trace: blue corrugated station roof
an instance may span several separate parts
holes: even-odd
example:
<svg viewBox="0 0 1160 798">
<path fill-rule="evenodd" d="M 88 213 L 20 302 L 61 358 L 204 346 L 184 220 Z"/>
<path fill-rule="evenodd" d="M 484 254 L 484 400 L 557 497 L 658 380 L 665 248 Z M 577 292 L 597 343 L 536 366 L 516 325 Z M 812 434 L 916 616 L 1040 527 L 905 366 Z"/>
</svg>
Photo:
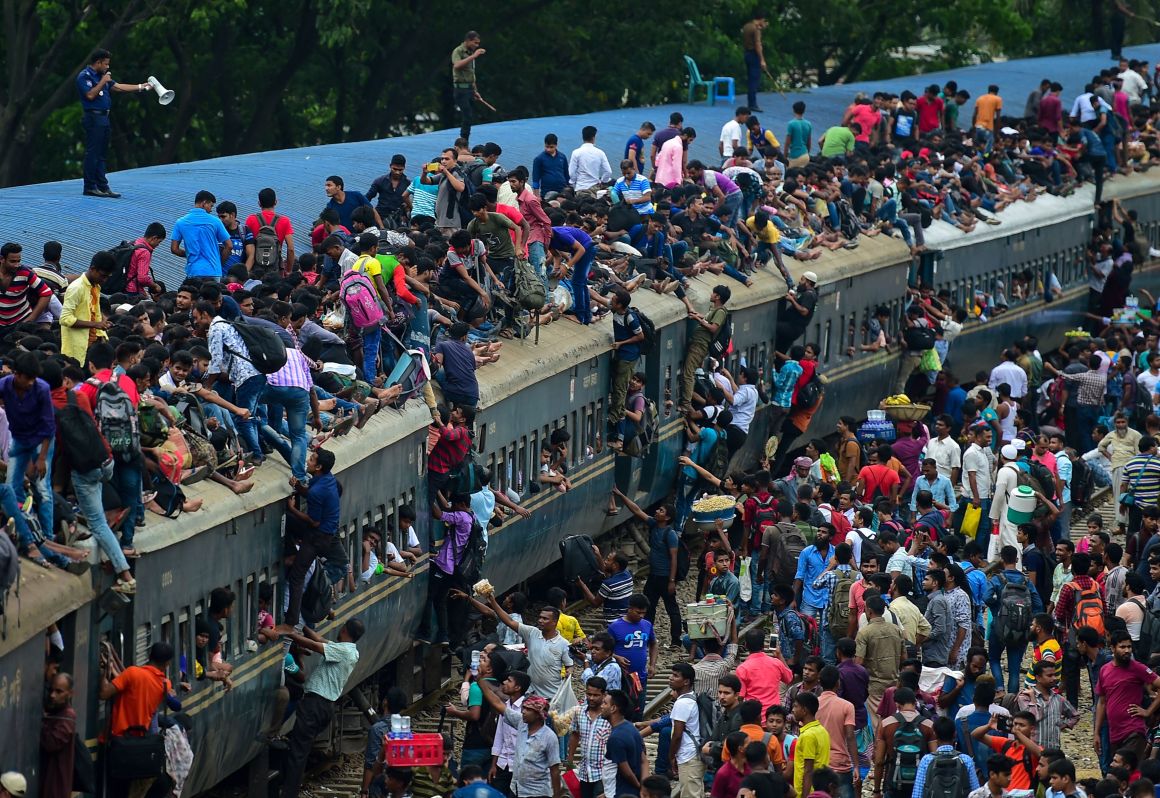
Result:
<svg viewBox="0 0 1160 798">
<path fill-rule="evenodd" d="M 366 191 L 373 179 L 387 170 L 391 155 L 401 152 L 408 160 L 408 175 L 415 175 L 417 166 L 454 141 L 455 129 L 372 141 L 306 147 L 128 170 L 109 174 L 112 188 L 124 195 L 119 199 L 83 197 L 81 179 L 0 189 L 0 240 L 17 241 L 25 246 L 25 262 L 38 263 L 42 242 L 56 238 L 64 243 L 63 263 L 67 271 L 80 271 L 95 251 L 142 234 L 147 223 L 160 220 L 170 232 L 176 219 L 188 211 L 198 190 L 211 190 L 219 200 L 234 200 L 243 218 L 257 209 L 257 191 L 270 185 L 279 195 L 279 212 L 294 221 L 298 252 L 308 251 L 308 228 L 326 202 L 323 184 L 328 174 L 342 175 L 348 189 Z M 998 83 L 1007 115 L 1021 114 L 1028 93 L 1046 76 L 1064 84 L 1064 110 L 1091 76 L 1111 63 L 1105 51 L 982 64 L 944 72 L 865 83 L 823 87 L 792 94 L 765 93 L 759 96 L 762 124 L 782 136 L 794 101 L 804 98 L 816 138 L 838 119 L 857 91 L 921 91 L 924 86 L 953 78 L 975 98 L 986 92 L 987 84 Z M 495 141 L 505 149 L 499 162 L 506 168 L 531 164 L 547 132 L 557 133 L 565 154 L 580 144 L 580 128 L 589 123 L 599 128 L 597 141 L 615 168 L 627 139 L 646 119 L 663 128 L 671 111 L 679 110 L 699 134 L 689 157 L 716 162 L 720 127 L 731 118 L 731 108 L 720 100 L 713 108 L 702 101 L 696 105 L 680 104 L 642 108 L 627 108 L 573 116 L 535 117 L 533 107 L 524 119 L 477 125 L 473 130 L 473 142 Z M 155 276 L 172 287 L 179 285 L 185 262 L 171 255 L 165 242 L 154 257 Z M 1155 61 L 1160 52 L 1154 44 L 1124 49 L 1127 56 Z M 500 76 L 488 76 L 493 103 L 502 95 Z M 961 109 L 960 120 L 969 121 L 973 102 Z M 745 103 L 744 86 L 739 83 L 737 104 Z M 156 106 L 155 114 L 173 113 L 172 109 Z M 672 64 L 674 72 L 683 71 L 683 64 Z"/>
</svg>

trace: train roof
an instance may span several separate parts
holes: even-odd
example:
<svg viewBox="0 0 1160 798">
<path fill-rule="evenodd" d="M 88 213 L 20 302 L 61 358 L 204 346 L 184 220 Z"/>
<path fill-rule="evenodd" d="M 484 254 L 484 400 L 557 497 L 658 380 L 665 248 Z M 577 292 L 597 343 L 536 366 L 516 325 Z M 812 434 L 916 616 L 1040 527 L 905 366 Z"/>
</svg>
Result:
<svg viewBox="0 0 1160 798">
<path fill-rule="evenodd" d="M 121 171 L 111 175 L 112 185 L 125 196 L 117 200 L 83 197 L 80 179 L 0 189 L 0 236 L 26 245 L 26 261 L 33 261 L 42 242 L 54 239 L 64 243 L 63 263 L 73 271 L 87 263 L 92 253 L 142 233 L 148 221 L 162 221 L 170 231 L 176 218 L 191 208 L 194 195 L 205 188 L 237 203 L 243 216 L 255 210 L 257 192 L 268 185 L 278 189 L 279 211 L 296 223 L 297 240 L 305 241 L 307 228 L 326 202 L 322 184 L 328 174 L 342 175 L 351 190 L 365 190 L 376 176 L 386 171 L 391 156 L 398 152 L 408 157 L 409 173 L 454 140 L 455 131 L 443 130 L 419 135 L 249 154 Z M 856 92 L 913 90 L 953 78 L 975 98 L 986 92 L 987 84 L 999 83 L 1009 113 L 1021 112 L 1027 94 L 1044 75 L 1063 82 L 1067 99 L 1097 70 L 1109 64 L 1105 51 L 982 64 L 943 72 L 817 88 L 783 97 L 769 92 L 760 96 L 762 124 L 780 134 L 791 116 L 790 105 L 799 97 L 807 102 L 807 117 L 815 123 L 815 140 L 837 120 Z M 719 128 L 730 116 L 728 105 L 678 104 L 641 108 L 625 108 L 579 115 L 530 118 L 478 125 L 474 128 L 477 141 L 496 140 L 505 150 L 499 162 L 507 167 L 530 163 L 542 147 L 543 134 L 556 131 L 566 152 L 579 144 L 579 128 L 588 123 L 599 127 L 598 141 L 615 164 L 629 135 L 646 119 L 663 128 L 671 112 L 678 111 L 700 132 L 689 156 L 714 162 Z M 153 255 L 156 276 L 171 286 L 179 284 L 184 265 L 163 246 Z M 1127 56 L 1150 59 L 1155 55 L 1147 45 L 1124 49 Z M 481 85 L 499 86 L 500 79 L 482 72 Z M 493 91 L 485 93 L 502 108 L 502 95 Z M 970 114 L 971 104 L 962 108 L 963 119 Z M 671 65 L 675 75 L 683 71 L 680 64 Z"/>
</svg>

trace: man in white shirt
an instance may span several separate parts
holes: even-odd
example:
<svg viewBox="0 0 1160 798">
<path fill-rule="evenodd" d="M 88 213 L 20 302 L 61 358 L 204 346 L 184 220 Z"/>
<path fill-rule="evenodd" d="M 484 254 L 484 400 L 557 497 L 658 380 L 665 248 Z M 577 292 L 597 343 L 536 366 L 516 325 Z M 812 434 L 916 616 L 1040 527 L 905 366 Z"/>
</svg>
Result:
<svg viewBox="0 0 1160 798">
<path fill-rule="evenodd" d="M 934 428 L 936 437 L 928 441 L 926 448 L 926 457 L 934 459 L 939 475 L 948 478 L 953 486 L 958 486 L 961 473 L 962 458 L 959 443 L 949 435 L 953 422 L 949 414 L 942 414 L 935 419 Z"/>
<path fill-rule="evenodd" d="M 744 147 L 747 140 L 746 124 L 750 114 L 750 109 L 745 106 L 741 106 L 736 109 L 734 118 L 725 124 L 722 128 L 719 143 L 719 153 L 724 160 L 733 156 L 734 150 L 740 147 Z"/>
<path fill-rule="evenodd" d="M 1113 268 L 1112 252 L 1110 243 L 1103 243 L 1093 262 L 1089 264 L 1089 308 L 1099 308 L 1102 294 L 1109 276 Z"/>
<path fill-rule="evenodd" d="M 572 152 L 569 163 L 570 183 L 577 192 L 612 182 L 612 171 L 606 154 L 594 145 L 598 129 L 595 126 L 587 125 L 582 130 L 582 145 Z"/>
<path fill-rule="evenodd" d="M 673 664 L 668 686 L 676 696 L 670 715 L 673 725 L 671 733 L 669 775 L 677 774 L 679 780 L 680 798 L 703 798 L 705 765 L 699 757 L 700 741 L 704 736 L 700 728 L 698 707 L 693 690 L 695 672 L 692 666 L 684 661 Z"/>
<path fill-rule="evenodd" d="M 1003 446 L 1000 452 L 1003 463 L 997 473 L 994 488 L 994 498 L 991 504 L 989 516 L 993 525 L 997 525 L 1000 534 L 991 536 L 988 559 L 993 562 L 999 560 L 999 552 L 1003 546 L 1013 546 L 1020 551 L 1020 565 L 1021 563 L 1021 546 L 1017 545 L 1017 525 L 1007 519 L 1007 506 L 1010 495 L 1018 488 L 1018 474 L 1019 468 L 1015 463 L 1019 453 L 1014 445 L 1008 444 Z"/>
<path fill-rule="evenodd" d="M 988 382 L 990 388 L 997 391 L 999 385 L 1005 383 L 1011 387 L 1011 397 L 1018 401 L 1022 400 L 1027 391 L 1028 383 L 1027 373 L 1016 362 L 1018 354 L 1013 348 L 1006 348 L 1003 352 L 1003 361 L 992 369 Z"/>
<path fill-rule="evenodd" d="M 1077 96 L 1070 111 L 1070 115 L 1073 119 L 1078 117 L 1081 124 L 1095 120 L 1097 116 L 1096 108 L 1099 101 L 1092 93 L 1090 83 L 1084 92 Z"/>
<path fill-rule="evenodd" d="M 974 427 L 970 432 L 971 442 L 962 456 L 962 481 L 961 488 L 963 500 L 980 507 L 981 511 L 980 525 L 976 535 L 976 539 L 985 539 L 984 533 L 990 531 L 989 514 L 992 492 L 992 478 L 990 461 L 987 456 L 993 431 L 989 426 L 981 424 Z"/>
<path fill-rule="evenodd" d="M 757 380 L 757 373 L 749 366 L 740 369 L 737 378 L 737 386 L 733 393 L 733 399 L 731 405 L 732 419 L 732 425 L 747 434 L 754 416 L 758 401 L 758 393 L 754 384 Z"/>
<path fill-rule="evenodd" d="M 1147 83 L 1139 73 L 1140 62 L 1133 58 L 1129 63 L 1129 68 L 1117 76 L 1123 81 L 1122 89 L 1128 97 L 1129 104 L 1133 106 L 1141 104 L 1143 95 L 1147 90 Z"/>
</svg>

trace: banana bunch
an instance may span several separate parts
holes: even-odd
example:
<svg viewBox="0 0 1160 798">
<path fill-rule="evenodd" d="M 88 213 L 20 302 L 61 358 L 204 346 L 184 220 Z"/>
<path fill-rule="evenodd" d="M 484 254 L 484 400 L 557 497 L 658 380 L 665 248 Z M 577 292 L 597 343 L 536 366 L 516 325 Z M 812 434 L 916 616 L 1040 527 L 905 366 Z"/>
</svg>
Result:
<svg viewBox="0 0 1160 798">
<path fill-rule="evenodd" d="M 733 497 L 728 495 L 720 495 L 703 498 L 693 503 L 692 508 L 694 512 L 702 513 L 706 513 L 722 511 L 733 508 L 736 504 L 737 500 Z"/>
<path fill-rule="evenodd" d="M 885 399 L 883 403 L 887 406 L 906 405 L 912 404 L 911 399 L 905 394 L 896 394 Z"/>
</svg>

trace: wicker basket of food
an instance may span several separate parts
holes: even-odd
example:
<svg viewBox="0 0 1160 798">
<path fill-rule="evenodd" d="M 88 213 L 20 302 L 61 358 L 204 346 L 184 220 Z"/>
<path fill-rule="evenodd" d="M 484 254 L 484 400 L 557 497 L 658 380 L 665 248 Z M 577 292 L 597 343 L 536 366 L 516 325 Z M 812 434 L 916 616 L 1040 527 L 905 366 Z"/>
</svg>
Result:
<svg viewBox="0 0 1160 798">
<path fill-rule="evenodd" d="M 729 526 L 734 519 L 736 510 L 736 498 L 726 495 L 704 497 L 692 504 L 692 520 L 696 525 L 705 530 L 712 530 L 716 525 L 717 521 L 721 521 L 725 526 Z"/>
<path fill-rule="evenodd" d="M 921 420 L 927 416 L 931 410 L 931 405 L 913 403 L 905 404 L 885 405 L 881 408 L 886 411 L 889 416 L 896 421 L 911 421 L 916 422 Z"/>
</svg>

